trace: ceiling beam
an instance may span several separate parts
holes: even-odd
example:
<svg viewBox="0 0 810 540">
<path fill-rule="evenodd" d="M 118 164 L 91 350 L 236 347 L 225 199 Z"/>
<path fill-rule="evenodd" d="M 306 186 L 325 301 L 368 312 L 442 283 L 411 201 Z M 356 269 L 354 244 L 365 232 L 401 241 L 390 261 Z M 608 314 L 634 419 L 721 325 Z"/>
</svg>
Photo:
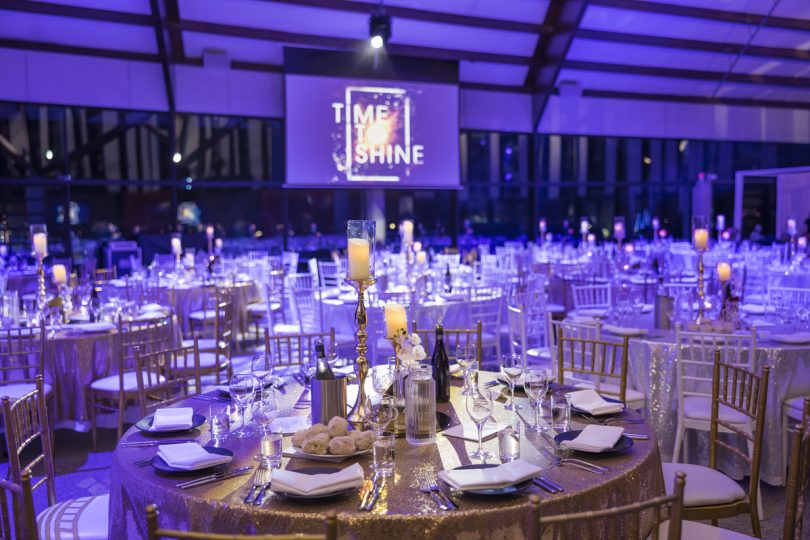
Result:
<svg viewBox="0 0 810 540">
<path fill-rule="evenodd" d="M 111 10 L 81 7 L 69 5 L 26 0 L 3 0 L 0 9 L 20 12 L 76 18 L 99 21 L 146 26 L 152 26 L 152 15 L 122 12 Z"/>
<path fill-rule="evenodd" d="M 642 66 L 567 60 L 562 63 L 563 68 L 577 70 L 659 77 L 687 79 L 720 82 L 723 78 L 726 72 L 668 68 L 653 66 Z M 785 87 L 790 88 L 810 88 L 810 78 L 804 78 L 768 75 L 759 75 L 740 73 L 731 73 L 726 76 L 725 82 Z"/>
<path fill-rule="evenodd" d="M 582 0 L 551 0 L 548 7 L 544 24 L 553 28 L 551 33 L 540 37 L 532 58 L 524 85 L 528 89 L 533 91 L 532 108 L 533 130 L 537 127 L 545 109 L 554 86 L 563 61 L 566 57 L 576 31 L 584 13 L 587 3 Z"/>
<path fill-rule="evenodd" d="M 583 90 L 583 97 L 648 101 L 682 103 L 715 105 L 755 107 L 810 110 L 810 102 L 797 102 L 738 98 L 716 98 L 700 96 L 687 96 L 664 94 L 656 94 L 600 90 Z"/>
<path fill-rule="evenodd" d="M 266 29 L 227 25 L 210 22 L 186 20 L 180 20 L 173 25 L 177 30 L 277 42 L 284 44 L 296 44 L 342 50 L 356 50 L 367 47 L 367 41 L 338 37 L 303 34 Z M 410 45 L 388 43 L 385 50 L 391 54 L 443 60 L 451 60 L 458 61 L 462 60 L 492 62 L 519 65 L 528 65 L 530 58 L 521 56 L 493 53 L 435 48 Z"/>
<path fill-rule="evenodd" d="M 735 55 L 741 54 L 747 56 L 806 61 L 810 60 L 810 50 L 791 49 L 750 45 L 746 47 L 744 43 L 726 43 L 653 36 L 584 29 L 579 29 L 576 34 L 577 38 L 611 42 L 658 47 Z"/>
<path fill-rule="evenodd" d="M 170 62 L 170 56 L 166 42 L 166 33 L 163 16 L 160 9 L 159 0 L 150 0 L 150 7 L 151 9 L 156 40 L 162 71 L 164 82 L 164 87 L 170 114 L 173 116 L 176 111 Z M 174 149 L 172 148 L 172 154 Z"/>
<path fill-rule="evenodd" d="M 177 31 L 174 25 L 180 20 L 178 0 L 165 0 L 164 2 L 166 13 L 166 20 L 168 29 L 171 55 L 173 57 L 185 58 L 184 44 L 181 32 Z"/>
<path fill-rule="evenodd" d="M 794 30 L 810 31 L 810 20 L 779 17 L 767 17 L 763 14 L 755 14 L 732 11 L 662 3 L 652 1 L 630 0 L 589 0 L 591 4 L 614 8 L 651 13 L 670 15 L 749 25 L 762 25 L 767 27 Z"/>
<path fill-rule="evenodd" d="M 0 47 L 4 48 L 43 52 L 89 56 L 105 58 L 151 62 L 160 62 L 159 54 L 145 53 L 106 49 L 55 44 L 45 42 L 0 38 Z"/>
<path fill-rule="evenodd" d="M 430 22 L 499 30 L 522 32 L 536 34 L 551 30 L 543 25 L 504 19 L 496 19 L 459 14 L 425 10 L 388 5 L 383 8 L 384 12 L 392 17 Z M 369 14 L 377 13 L 379 9 L 378 5 L 374 3 L 359 2 L 354 0 L 307 0 L 305 4 L 298 0 L 270 0 L 271 3 L 281 3 L 339 11 Z"/>
</svg>

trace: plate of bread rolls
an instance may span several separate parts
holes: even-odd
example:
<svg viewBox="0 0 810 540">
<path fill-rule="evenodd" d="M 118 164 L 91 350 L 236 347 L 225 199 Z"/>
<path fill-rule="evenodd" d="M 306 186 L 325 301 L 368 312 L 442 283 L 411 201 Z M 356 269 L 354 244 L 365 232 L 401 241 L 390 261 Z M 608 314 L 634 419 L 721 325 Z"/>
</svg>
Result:
<svg viewBox="0 0 810 540">
<path fill-rule="evenodd" d="M 351 429 L 346 419 L 335 416 L 326 425 L 319 423 L 315 424 L 310 427 L 301 429 L 295 432 L 292 437 L 292 446 L 283 452 L 288 456 L 317 460 L 337 462 L 359 455 L 370 453 L 374 438 L 372 430 L 363 431 Z"/>
</svg>

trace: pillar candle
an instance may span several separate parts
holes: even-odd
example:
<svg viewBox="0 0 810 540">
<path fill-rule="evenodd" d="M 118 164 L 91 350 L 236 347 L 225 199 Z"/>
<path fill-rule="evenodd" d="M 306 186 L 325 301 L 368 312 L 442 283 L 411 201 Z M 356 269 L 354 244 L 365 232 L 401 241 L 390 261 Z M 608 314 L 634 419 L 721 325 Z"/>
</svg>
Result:
<svg viewBox="0 0 810 540">
<path fill-rule="evenodd" d="M 33 236 L 33 249 L 36 255 L 43 258 L 47 255 L 47 233 L 35 233 Z"/>
<path fill-rule="evenodd" d="M 222 249 L 223 245 L 223 241 L 221 238 L 217 238 L 216 240 L 215 238 L 214 244 L 217 249 Z"/>
<path fill-rule="evenodd" d="M 348 273 L 347 278 L 353 280 L 370 279 L 370 245 L 368 241 L 360 238 L 350 238 L 348 241 Z"/>
<path fill-rule="evenodd" d="M 53 281 L 57 286 L 61 286 L 67 284 L 67 276 L 66 269 L 65 265 L 61 264 L 55 264 L 52 269 L 53 277 Z"/>
<path fill-rule="evenodd" d="M 206 236 L 208 240 L 210 240 L 214 238 L 214 227 L 209 225 L 206 229 Z"/>
<path fill-rule="evenodd" d="M 422 243 L 418 241 L 417 241 L 413 243 L 413 248 L 416 253 L 417 251 L 417 253 L 422 251 Z"/>
<path fill-rule="evenodd" d="M 592 233 L 587 235 L 587 242 L 590 244 L 595 244 L 595 234 Z"/>
<path fill-rule="evenodd" d="M 651 223 L 654 230 L 656 230 L 660 228 L 660 222 L 659 218 L 655 217 L 657 218 L 653 218 Z"/>
<path fill-rule="evenodd" d="M 695 249 L 704 250 L 708 248 L 708 230 L 706 229 L 699 228 L 694 230 L 694 245 Z"/>
<path fill-rule="evenodd" d="M 614 237 L 618 240 L 623 240 L 625 237 L 625 232 L 624 223 L 622 222 L 616 222 L 618 223 L 614 223 Z"/>
<path fill-rule="evenodd" d="M 423 265 L 426 263 L 426 259 L 427 253 L 423 251 L 419 251 L 416 255 L 416 260 L 418 264 Z"/>
<path fill-rule="evenodd" d="M 542 235 L 546 234 L 547 228 L 547 223 L 545 219 L 541 219 L 539 222 L 539 230 Z"/>
<path fill-rule="evenodd" d="M 791 236 L 793 236 L 797 234 L 796 220 L 791 218 L 787 220 L 787 234 Z"/>
<path fill-rule="evenodd" d="M 726 262 L 720 262 L 717 266 L 717 272 L 719 280 L 724 283 L 729 281 L 731 276 L 731 266 Z"/>
<path fill-rule="evenodd" d="M 414 225 L 413 221 L 409 220 L 404 220 L 402 223 L 402 241 L 405 243 L 413 243 L 413 237 Z"/>
<path fill-rule="evenodd" d="M 171 242 L 171 246 L 172 254 L 175 255 L 180 255 L 182 252 L 182 246 L 181 239 L 177 237 L 172 237 L 170 241 Z"/>
<path fill-rule="evenodd" d="M 587 233 L 589 229 L 589 223 L 587 220 L 583 219 L 580 224 L 580 233 L 583 235 L 587 234 Z"/>
<path fill-rule="evenodd" d="M 722 215 L 717 215 L 716 220 L 716 226 L 717 230 L 721 232 L 725 230 L 725 216 L 721 214 Z"/>
<path fill-rule="evenodd" d="M 402 331 L 407 332 L 407 315 L 405 306 L 393 304 L 384 305 L 384 312 L 386 327 L 386 337 L 390 339 L 392 338 Z"/>
<path fill-rule="evenodd" d="M 553 237 L 552 233 L 547 233 L 545 239 L 546 237 L 546 241 L 550 242 L 553 241 Z"/>
<path fill-rule="evenodd" d="M 803 250 L 806 249 L 807 245 L 807 237 L 803 236 L 797 239 L 797 244 L 798 248 Z"/>
</svg>

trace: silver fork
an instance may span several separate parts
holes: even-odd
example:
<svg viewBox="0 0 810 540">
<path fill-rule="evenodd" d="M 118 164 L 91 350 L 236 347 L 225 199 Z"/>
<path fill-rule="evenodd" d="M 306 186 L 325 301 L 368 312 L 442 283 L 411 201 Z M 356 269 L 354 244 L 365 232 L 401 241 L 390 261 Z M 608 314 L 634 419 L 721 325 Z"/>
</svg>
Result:
<svg viewBox="0 0 810 540">
<path fill-rule="evenodd" d="M 641 424 L 645 421 L 638 419 L 630 419 L 612 418 L 600 419 L 588 414 L 584 414 L 581 416 L 585 419 L 598 424 L 608 426 L 616 424 Z"/>
<path fill-rule="evenodd" d="M 257 489 L 261 488 L 265 483 L 266 477 L 266 468 L 260 466 L 255 472 L 253 476 L 253 483 L 248 494 L 243 501 L 245 505 L 246 504 L 250 504 L 253 500 L 256 493 Z"/>
<path fill-rule="evenodd" d="M 444 501 L 447 506 L 452 510 L 458 509 L 458 505 L 443 491 L 439 488 L 436 476 L 431 476 L 428 483 L 428 487 L 434 492 L 438 494 Z"/>
<path fill-rule="evenodd" d="M 264 476 L 264 482 L 254 500 L 253 504 L 260 507 L 263 503 L 265 495 L 271 484 L 271 478 L 272 474 L 270 469 L 265 469 Z"/>
<path fill-rule="evenodd" d="M 429 487 L 429 482 L 424 474 L 419 474 L 417 477 L 417 482 L 418 488 L 421 492 L 429 494 L 433 500 L 437 505 L 442 510 L 446 511 L 450 509 L 443 501 L 441 497 Z"/>
<path fill-rule="evenodd" d="M 142 459 L 137 461 L 132 464 L 137 467 L 142 468 L 147 466 L 152 462 L 153 456 L 150 456 L 150 457 Z"/>
</svg>

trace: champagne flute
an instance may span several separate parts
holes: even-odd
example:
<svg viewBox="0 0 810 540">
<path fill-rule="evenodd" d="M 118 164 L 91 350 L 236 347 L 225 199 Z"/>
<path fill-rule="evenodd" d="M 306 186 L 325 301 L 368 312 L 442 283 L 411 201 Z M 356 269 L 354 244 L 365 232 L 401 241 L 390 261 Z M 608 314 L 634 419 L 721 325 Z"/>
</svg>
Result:
<svg viewBox="0 0 810 540">
<path fill-rule="evenodd" d="M 524 378 L 524 388 L 530 400 L 530 404 L 534 407 L 535 412 L 534 423 L 532 429 L 537 432 L 546 432 L 549 428 L 545 425 L 540 425 L 540 419 L 542 415 L 542 405 L 549 386 L 548 370 L 533 367 L 527 369 Z"/>
<path fill-rule="evenodd" d="M 475 364 L 476 360 L 476 349 L 474 345 L 458 345 L 456 352 L 456 359 L 463 372 L 464 384 L 464 388 L 461 394 L 466 396 L 472 393 L 470 378 L 472 368 Z"/>
<path fill-rule="evenodd" d="M 481 390 L 478 385 L 474 385 L 471 394 L 466 397 L 466 408 L 469 415 L 476 424 L 478 433 L 478 449 L 470 454 L 470 457 L 475 459 L 486 460 L 493 457 L 492 453 L 483 449 L 483 426 L 491 415 L 493 408 L 493 402 L 487 390 Z"/>
<path fill-rule="evenodd" d="M 509 386 L 511 394 L 511 398 L 510 403 L 505 406 L 505 409 L 510 410 L 515 412 L 523 408 L 515 403 L 515 385 L 520 378 L 524 369 L 522 356 L 519 354 L 503 354 L 501 360 L 500 369 Z"/>
<path fill-rule="evenodd" d="M 255 380 L 252 374 L 237 374 L 230 380 L 229 391 L 232 401 L 235 403 L 240 414 L 241 422 L 240 428 L 234 432 L 236 437 L 244 437 L 249 435 L 249 430 L 246 425 L 245 420 L 245 414 L 247 406 L 253 397 L 255 389 Z"/>
</svg>

